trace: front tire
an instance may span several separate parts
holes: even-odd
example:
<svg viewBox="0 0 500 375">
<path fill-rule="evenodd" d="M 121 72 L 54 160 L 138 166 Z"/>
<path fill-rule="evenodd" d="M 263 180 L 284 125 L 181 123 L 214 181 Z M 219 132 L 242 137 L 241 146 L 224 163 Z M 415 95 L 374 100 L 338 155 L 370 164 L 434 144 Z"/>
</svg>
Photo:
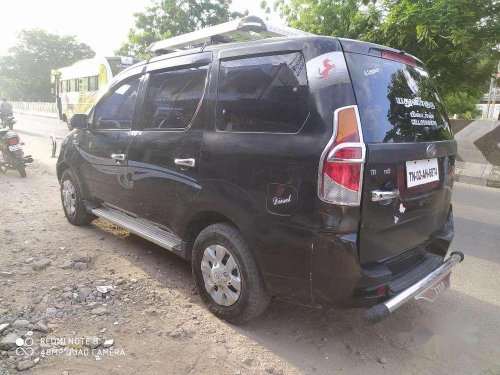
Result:
<svg viewBox="0 0 500 375">
<path fill-rule="evenodd" d="M 73 173 L 67 168 L 63 173 L 61 179 L 61 199 L 65 215 L 68 221 L 73 225 L 80 226 L 89 224 L 94 218 L 87 210 L 84 205 L 82 195 Z"/>
<path fill-rule="evenodd" d="M 17 167 L 17 169 L 19 173 L 22 178 L 26 177 L 27 173 L 26 175 L 26 169 L 24 164 L 19 164 Z"/>
<path fill-rule="evenodd" d="M 246 241 L 240 231 L 233 226 L 225 223 L 218 223 L 209 226 L 200 232 L 193 247 L 192 260 L 192 271 L 198 291 L 202 299 L 212 313 L 222 319 L 234 324 L 243 324 L 259 316 L 267 307 L 271 299 L 266 287 L 259 267 Z"/>
</svg>

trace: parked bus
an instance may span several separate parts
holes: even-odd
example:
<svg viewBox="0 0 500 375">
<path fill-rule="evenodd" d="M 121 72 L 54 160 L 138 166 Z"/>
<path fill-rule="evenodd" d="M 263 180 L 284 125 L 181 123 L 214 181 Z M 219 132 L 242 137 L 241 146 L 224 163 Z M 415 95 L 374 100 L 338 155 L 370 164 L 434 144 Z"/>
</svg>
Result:
<svg viewBox="0 0 500 375">
<path fill-rule="evenodd" d="M 105 90 L 111 79 L 124 69 L 136 63 L 140 60 L 130 57 L 117 56 L 113 57 L 96 57 L 79 61 L 72 65 L 51 71 L 51 79 L 58 109 L 59 118 L 65 122 L 68 122 L 74 113 L 86 113 L 94 103 L 99 94 Z"/>
</svg>

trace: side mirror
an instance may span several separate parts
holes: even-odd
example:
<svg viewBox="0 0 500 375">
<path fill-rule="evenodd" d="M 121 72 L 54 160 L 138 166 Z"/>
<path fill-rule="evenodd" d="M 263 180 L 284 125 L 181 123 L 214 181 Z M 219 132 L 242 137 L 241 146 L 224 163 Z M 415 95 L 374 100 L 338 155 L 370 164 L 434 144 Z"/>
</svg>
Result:
<svg viewBox="0 0 500 375">
<path fill-rule="evenodd" d="M 74 129 L 86 129 L 88 126 L 88 116 L 85 114 L 74 114 L 71 118 L 69 123 L 71 130 Z"/>
</svg>

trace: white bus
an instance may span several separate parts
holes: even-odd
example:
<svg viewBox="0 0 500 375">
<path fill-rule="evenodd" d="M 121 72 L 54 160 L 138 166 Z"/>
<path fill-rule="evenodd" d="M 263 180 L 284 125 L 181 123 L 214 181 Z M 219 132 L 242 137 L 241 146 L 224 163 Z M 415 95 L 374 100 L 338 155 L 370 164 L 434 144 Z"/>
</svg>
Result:
<svg viewBox="0 0 500 375">
<path fill-rule="evenodd" d="M 89 59 L 81 60 L 70 66 L 52 70 L 51 75 L 51 80 L 56 98 L 56 102 L 60 119 L 67 123 L 74 113 L 86 113 L 91 107 L 100 93 L 106 90 L 108 84 L 114 76 L 124 69 L 141 60 L 130 57 L 116 56 L 114 57 L 97 57 Z"/>
</svg>

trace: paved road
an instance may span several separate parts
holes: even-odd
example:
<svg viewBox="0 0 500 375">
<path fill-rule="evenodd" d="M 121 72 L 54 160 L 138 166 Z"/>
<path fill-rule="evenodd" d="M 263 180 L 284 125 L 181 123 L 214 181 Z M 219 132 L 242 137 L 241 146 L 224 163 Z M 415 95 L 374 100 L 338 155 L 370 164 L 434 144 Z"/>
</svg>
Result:
<svg viewBox="0 0 500 375">
<path fill-rule="evenodd" d="M 47 144 L 49 143 L 48 139 L 51 134 L 58 136 L 63 137 L 69 132 L 66 123 L 56 119 L 44 117 L 17 114 L 15 113 L 17 123 L 15 126 L 15 130 L 22 134 L 38 137 L 47 137 Z"/>
</svg>

